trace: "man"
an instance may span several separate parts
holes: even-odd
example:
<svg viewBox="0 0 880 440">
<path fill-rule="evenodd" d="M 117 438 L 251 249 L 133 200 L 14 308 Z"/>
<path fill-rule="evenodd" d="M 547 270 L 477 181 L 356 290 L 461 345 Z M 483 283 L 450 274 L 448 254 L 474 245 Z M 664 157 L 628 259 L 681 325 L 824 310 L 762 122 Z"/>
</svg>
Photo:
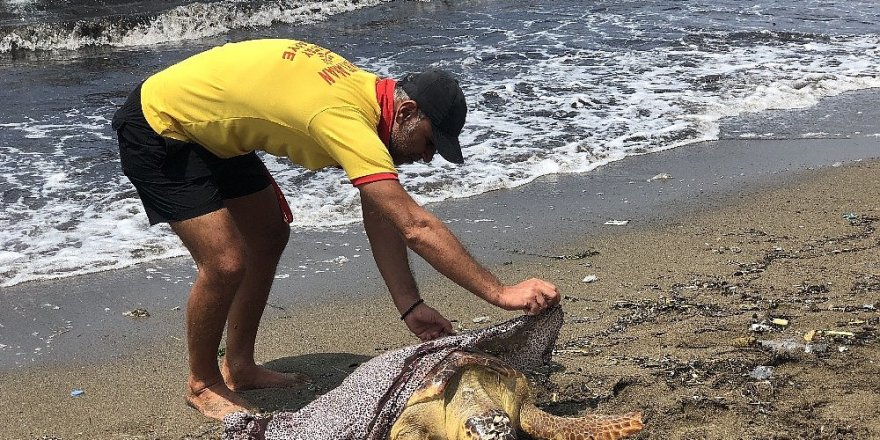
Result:
<svg viewBox="0 0 880 440">
<path fill-rule="evenodd" d="M 436 151 L 450 162 L 463 162 L 458 136 L 465 122 L 466 106 L 462 90 L 447 72 L 431 71 L 409 76 L 397 83 L 368 73 L 328 50 L 312 44 L 290 40 L 257 40 L 223 45 L 194 56 L 153 75 L 140 85 L 113 117 L 113 128 L 117 130 L 122 168 L 139 193 L 151 224 L 168 222 L 194 258 L 199 272 L 188 299 L 186 317 L 189 364 L 187 403 L 208 417 L 219 418 L 248 406 L 236 391 L 259 388 L 301 386 L 304 376 L 283 374 L 260 367 L 254 361 L 255 338 L 280 256 L 289 238 L 289 208 L 255 151 L 284 156 L 309 169 L 339 165 L 360 192 L 364 223 L 376 263 L 407 328 L 424 341 L 453 333 L 451 323 L 421 299 L 408 263 L 407 246 L 448 278 L 487 301 L 506 310 L 521 310 L 534 314 L 559 301 L 555 285 L 535 278 L 507 287 L 472 258 L 440 220 L 414 202 L 399 183 L 395 165 L 431 159 Z M 226 355 L 218 367 L 216 354 L 226 325 Z"/>
</svg>

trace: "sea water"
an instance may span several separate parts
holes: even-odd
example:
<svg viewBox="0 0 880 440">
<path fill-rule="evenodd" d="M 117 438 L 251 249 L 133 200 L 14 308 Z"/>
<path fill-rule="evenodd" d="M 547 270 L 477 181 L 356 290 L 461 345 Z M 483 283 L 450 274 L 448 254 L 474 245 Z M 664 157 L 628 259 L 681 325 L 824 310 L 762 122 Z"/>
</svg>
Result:
<svg viewBox="0 0 880 440">
<path fill-rule="evenodd" d="M 874 1 L 763 0 L 595 1 L 321 1 L 250 0 L 141 2 L 112 0 L 102 2 L 30 0 L 0 0 L 0 232 L 0 286 L 106 270 L 187 254 L 166 226 L 150 227 L 134 190 L 119 168 L 117 145 L 108 121 L 134 85 L 150 74 L 209 47 L 250 38 L 297 38 L 326 46 L 368 70 L 391 77 L 433 66 L 450 70 L 460 78 L 470 109 L 462 138 L 466 163 L 457 167 L 437 157 L 431 164 L 411 164 L 401 168 L 401 181 L 419 202 L 428 203 L 522 185 L 547 174 L 581 173 L 634 154 L 653 152 L 720 137 L 779 138 L 852 135 L 831 126 L 818 131 L 780 125 L 756 128 L 731 121 L 775 109 L 809 108 L 824 98 L 855 90 L 880 87 L 880 6 Z M 294 229 L 338 228 L 359 221 L 359 196 L 340 170 L 307 171 L 282 158 L 264 157 L 294 210 Z"/>
</svg>

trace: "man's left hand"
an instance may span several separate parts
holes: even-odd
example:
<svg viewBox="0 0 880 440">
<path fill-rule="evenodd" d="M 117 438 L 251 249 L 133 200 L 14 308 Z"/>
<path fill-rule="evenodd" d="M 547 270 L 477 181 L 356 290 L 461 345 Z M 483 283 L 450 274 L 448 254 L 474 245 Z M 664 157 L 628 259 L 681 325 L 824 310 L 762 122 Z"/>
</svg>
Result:
<svg viewBox="0 0 880 440">
<path fill-rule="evenodd" d="M 423 303 L 418 306 L 406 317 L 405 322 L 410 331 L 423 341 L 429 341 L 444 336 L 455 334 L 451 322 L 445 318 L 437 311 L 431 307 Z"/>
</svg>

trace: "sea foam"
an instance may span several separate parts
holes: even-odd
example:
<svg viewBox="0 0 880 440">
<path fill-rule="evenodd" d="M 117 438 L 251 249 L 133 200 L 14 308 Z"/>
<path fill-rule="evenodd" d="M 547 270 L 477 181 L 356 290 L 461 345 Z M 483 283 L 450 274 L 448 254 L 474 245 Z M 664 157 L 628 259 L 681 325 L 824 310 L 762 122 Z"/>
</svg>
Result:
<svg viewBox="0 0 880 440">
<path fill-rule="evenodd" d="M 668 149 L 718 137 L 721 120 L 770 110 L 809 108 L 824 98 L 859 89 L 880 87 L 880 37 L 877 34 L 810 35 L 746 29 L 737 32 L 692 30 L 687 20 L 705 20 L 714 11 L 688 11 L 669 18 L 654 10 L 641 15 L 546 7 L 526 14 L 525 20 L 500 20 L 493 12 L 463 11 L 457 20 L 430 31 L 433 66 L 453 70 L 460 77 L 469 105 L 468 122 L 461 137 L 466 163 L 454 166 L 438 157 L 431 163 L 401 167 L 401 182 L 421 204 L 516 187 L 548 174 L 585 172 L 628 156 Z M 113 107 L 88 108 L 74 104 L 65 111 L 1 118 L 2 140 L 15 139 L 0 145 L 0 286 L 123 267 L 187 253 L 166 226 L 150 227 L 132 185 L 120 173 L 113 135 L 108 126 Z M 331 229 L 360 221 L 359 196 L 340 170 L 309 171 L 292 165 L 286 159 L 263 156 L 294 211 L 293 228 Z M 184 30 L 171 30 L 183 21 L 168 14 L 196 14 L 198 7 L 169 13 L 146 24 L 127 29 L 108 44 L 135 44 L 177 38 Z M 262 3 L 267 13 L 233 20 L 295 20 L 318 17 L 378 2 L 311 2 L 318 12 L 289 8 L 282 11 Z M 394 77 L 410 69 L 415 55 L 404 51 L 350 58 L 371 72 Z M 727 12 L 761 20 L 768 13 L 760 8 Z M 406 49 L 417 53 L 422 39 L 413 37 L 415 47 Z M 764 133 L 742 133 L 741 138 L 762 137 Z M 189 26 L 194 33 L 215 25 Z M 670 30 L 655 28 L 657 22 L 667 23 Z M 123 42 L 125 32 L 133 32 L 130 43 Z"/>
</svg>

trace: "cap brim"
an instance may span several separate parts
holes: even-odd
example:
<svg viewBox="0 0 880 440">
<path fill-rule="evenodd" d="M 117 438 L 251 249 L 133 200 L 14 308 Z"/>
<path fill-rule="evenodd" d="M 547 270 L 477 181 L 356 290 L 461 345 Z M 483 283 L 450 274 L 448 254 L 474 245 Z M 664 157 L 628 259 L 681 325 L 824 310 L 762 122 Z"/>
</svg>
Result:
<svg viewBox="0 0 880 440">
<path fill-rule="evenodd" d="M 433 129 L 433 142 L 437 152 L 447 161 L 458 164 L 462 164 L 464 161 L 458 136 L 449 135 L 437 129 Z"/>
</svg>

